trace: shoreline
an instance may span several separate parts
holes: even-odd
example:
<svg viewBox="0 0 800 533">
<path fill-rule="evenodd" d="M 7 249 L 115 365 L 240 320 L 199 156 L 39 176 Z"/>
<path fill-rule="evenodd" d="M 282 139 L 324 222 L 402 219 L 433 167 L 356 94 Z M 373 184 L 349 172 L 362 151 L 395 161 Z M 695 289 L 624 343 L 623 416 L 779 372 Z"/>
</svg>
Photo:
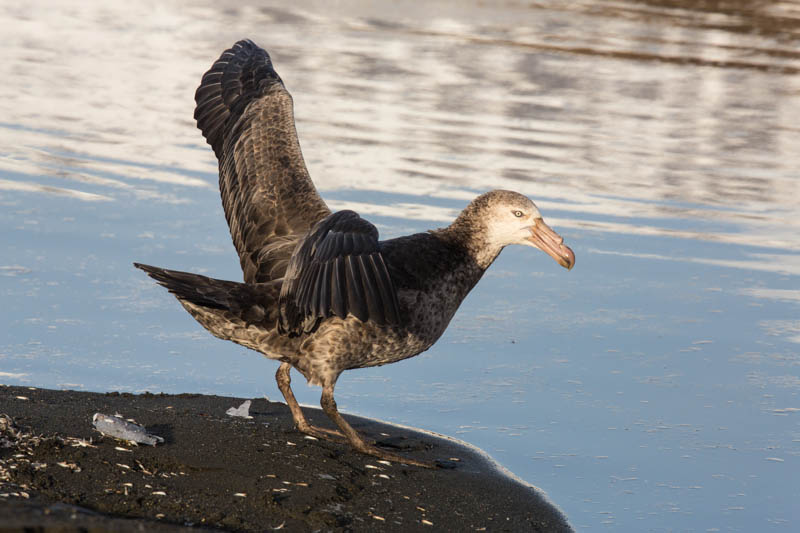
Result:
<svg viewBox="0 0 800 533">
<path fill-rule="evenodd" d="M 0 527 L 1 531 L 104 529 L 119 531 L 174 531 L 200 528 L 227 531 L 259 531 L 270 529 L 337 531 L 375 530 L 394 531 L 449 529 L 467 531 L 572 531 L 565 517 L 537 488 L 517 478 L 481 450 L 449 437 L 354 416 L 344 415 L 358 431 L 412 458 L 450 460 L 456 468 L 431 470 L 383 461 L 351 451 L 347 445 L 307 438 L 296 430 L 286 404 L 253 398 L 248 419 L 226 415 L 226 409 L 239 406 L 247 399 L 193 394 L 143 394 L 60 391 L 20 386 L 0 386 L 0 413 L 12 418 L 16 428 L 0 430 Z M 132 419 L 166 440 L 163 444 L 134 446 L 97 432 L 92 426 L 92 416 L 98 412 Z M 311 423 L 330 426 L 322 410 L 303 408 Z"/>
</svg>

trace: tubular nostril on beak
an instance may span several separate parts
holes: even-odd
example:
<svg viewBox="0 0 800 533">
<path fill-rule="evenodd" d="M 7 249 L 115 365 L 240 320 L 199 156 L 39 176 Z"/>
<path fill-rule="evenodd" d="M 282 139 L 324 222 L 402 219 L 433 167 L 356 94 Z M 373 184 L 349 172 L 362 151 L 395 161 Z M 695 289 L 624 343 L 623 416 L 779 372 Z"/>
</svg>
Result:
<svg viewBox="0 0 800 533">
<path fill-rule="evenodd" d="M 543 237 L 549 238 L 553 242 L 558 245 L 563 244 L 564 240 L 561 236 L 554 232 L 544 221 L 542 217 L 536 217 L 533 229 L 532 227 L 532 231 L 539 231 Z"/>
</svg>

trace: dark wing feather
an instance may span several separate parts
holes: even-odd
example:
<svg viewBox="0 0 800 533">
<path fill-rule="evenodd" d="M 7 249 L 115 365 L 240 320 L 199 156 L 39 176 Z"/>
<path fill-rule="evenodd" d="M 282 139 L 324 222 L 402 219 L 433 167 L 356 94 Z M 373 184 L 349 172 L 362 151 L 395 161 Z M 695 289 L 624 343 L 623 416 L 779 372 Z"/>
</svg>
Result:
<svg viewBox="0 0 800 533">
<path fill-rule="evenodd" d="M 377 282 L 377 286 L 380 291 L 384 315 L 386 323 L 396 323 L 399 319 L 399 315 L 397 311 L 397 307 L 392 305 L 392 299 L 393 295 L 390 291 L 392 290 L 392 282 L 389 276 L 385 263 L 381 254 L 373 254 L 369 257 Z"/>
<path fill-rule="evenodd" d="M 348 312 L 347 305 L 347 282 L 345 257 L 338 257 L 334 259 L 331 300 L 331 306 L 333 314 L 337 316 L 346 316 Z"/>
<path fill-rule="evenodd" d="M 300 239 L 320 220 L 329 215 L 330 211 L 317 192 L 310 178 L 301 153 L 294 122 L 292 99 L 272 65 L 268 53 L 248 40 L 242 40 L 224 52 L 203 77 L 195 96 L 197 105 L 194 114 L 198 127 L 214 150 L 219 162 L 219 182 L 222 202 L 235 247 L 239 255 L 245 283 L 265 282 L 283 277 L 292 253 Z"/>
<path fill-rule="evenodd" d="M 361 281 L 365 292 L 367 305 L 370 318 L 374 318 L 379 323 L 385 320 L 384 308 L 382 300 L 382 292 L 379 284 L 380 278 L 377 277 L 372 267 L 372 262 L 370 256 L 359 256 L 358 259 L 360 263 L 360 269 L 363 274 Z M 375 288 L 370 291 L 370 287 Z"/>
<path fill-rule="evenodd" d="M 286 270 L 279 300 L 279 332 L 293 335 L 313 331 L 322 319 L 334 316 L 345 318 L 349 313 L 363 321 L 370 321 L 380 325 L 399 325 L 400 317 L 396 291 L 379 248 L 377 228 L 354 212 L 345 210 L 335 213 L 320 221 L 297 247 Z"/>
<path fill-rule="evenodd" d="M 369 312 L 360 279 L 364 276 L 360 273 L 360 263 L 356 257 L 349 255 L 343 258 L 346 264 L 347 291 L 348 307 L 351 313 L 362 321 L 366 321 L 369 316 Z"/>
</svg>

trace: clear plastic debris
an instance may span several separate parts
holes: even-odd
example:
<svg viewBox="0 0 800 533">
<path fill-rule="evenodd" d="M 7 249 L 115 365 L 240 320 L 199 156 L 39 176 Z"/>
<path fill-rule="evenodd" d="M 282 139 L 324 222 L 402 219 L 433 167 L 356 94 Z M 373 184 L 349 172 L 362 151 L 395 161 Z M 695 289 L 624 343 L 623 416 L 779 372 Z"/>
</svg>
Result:
<svg viewBox="0 0 800 533">
<path fill-rule="evenodd" d="M 254 418 L 249 415 L 249 409 L 251 404 L 251 400 L 247 400 L 237 408 L 233 407 L 229 408 L 226 412 L 227 415 L 235 417 L 240 417 L 250 419 Z"/>
<path fill-rule="evenodd" d="M 116 416 L 111 416 L 100 413 L 96 413 L 93 417 L 93 424 L 96 429 L 103 434 L 127 441 L 154 446 L 159 443 L 164 443 L 164 438 L 147 433 L 143 426 L 127 421 L 120 417 Z"/>
</svg>

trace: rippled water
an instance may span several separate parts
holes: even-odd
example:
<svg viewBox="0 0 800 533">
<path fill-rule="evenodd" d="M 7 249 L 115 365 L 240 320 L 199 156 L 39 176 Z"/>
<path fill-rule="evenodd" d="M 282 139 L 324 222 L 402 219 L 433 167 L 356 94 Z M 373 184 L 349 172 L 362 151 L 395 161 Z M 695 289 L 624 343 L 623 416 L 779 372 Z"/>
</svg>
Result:
<svg viewBox="0 0 800 533">
<path fill-rule="evenodd" d="M 272 377 L 276 366 L 233 344 L 211 338 L 162 290 L 130 266 L 134 260 L 231 279 L 241 277 L 219 203 L 215 159 L 192 122 L 193 94 L 202 72 L 233 41 L 248 36 L 269 50 L 295 101 L 298 130 L 311 175 L 332 208 L 356 208 L 390 237 L 443 225 L 475 194 L 493 188 L 511 188 L 530 195 L 577 253 L 577 267 L 569 274 L 543 254 L 508 248 L 465 302 L 446 334 L 430 352 L 400 364 L 344 373 L 336 392 L 342 410 L 453 434 L 488 451 L 511 470 L 548 492 L 578 530 L 790 531 L 799 521 L 800 401 L 800 127 L 800 3 L 755 1 L 473 2 L 394 3 L 293 1 L 262 7 L 256 2 L 49 3 L 33 1 L 0 7 L 5 62 L 0 69 L 0 294 L 0 382 L 105 391 L 193 391 L 280 398 Z M 300 401 L 316 404 L 320 390 L 297 385 Z"/>
</svg>

